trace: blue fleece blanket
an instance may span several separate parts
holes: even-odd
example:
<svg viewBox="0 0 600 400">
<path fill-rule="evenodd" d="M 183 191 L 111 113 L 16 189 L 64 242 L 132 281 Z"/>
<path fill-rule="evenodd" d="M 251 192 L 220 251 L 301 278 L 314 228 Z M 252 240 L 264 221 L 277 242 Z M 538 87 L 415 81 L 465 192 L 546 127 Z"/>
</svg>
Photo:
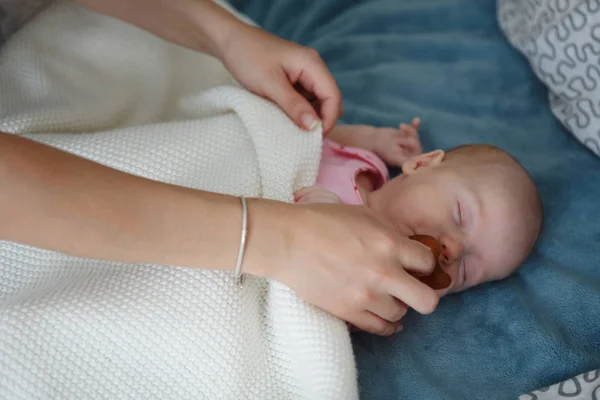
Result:
<svg viewBox="0 0 600 400">
<path fill-rule="evenodd" d="M 500 283 L 488 284 L 466 293 L 445 298 L 436 312 L 426 317 L 410 313 L 405 320 L 405 331 L 388 339 L 361 333 L 354 336 L 362 399 L 516 399 L 517 395 L 600 366 L 600 160 L 568 134 L 549 112 L 546 88 L 535 78 L 525 60 L 507 43 L 496 25 L 495 0 L 313 0 L 234 0 L 233 4 L 271 32 L 317 49 L 330 67 L 344 95 L 345 122 L 392 126 L 418 115 L 423 119 L 422 139 L 426 150 L 479 142 L 497 145 L 514 154 L 534 176 L 542 194 L 546 217 L 543 235 L 537 248 L 519 273 Z"/>
</svg>

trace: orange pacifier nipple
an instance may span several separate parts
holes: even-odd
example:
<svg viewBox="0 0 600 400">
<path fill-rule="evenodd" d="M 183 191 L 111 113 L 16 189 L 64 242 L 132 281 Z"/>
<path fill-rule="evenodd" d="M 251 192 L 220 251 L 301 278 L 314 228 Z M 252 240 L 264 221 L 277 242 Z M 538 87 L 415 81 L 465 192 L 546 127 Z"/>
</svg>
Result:
<svg viewBox="0 0 600 400">
<path fill-rule="evenodd" d="M 436 262 L 433 270 L 431 274 L 427 276 L 421 276 L 409 271 L 409 273 L 423 283 L 435 290 L 441 290 L 449 287 L 452 282 L 450 275 L 445 272 L 441 267 L 439 260 L 442 248 L 440 242 L 434 237 L 427 235 L 414 235 L 409 237 L 410 239 L 415 240 L 429 247 L 433 253 Z"/>
</svg>

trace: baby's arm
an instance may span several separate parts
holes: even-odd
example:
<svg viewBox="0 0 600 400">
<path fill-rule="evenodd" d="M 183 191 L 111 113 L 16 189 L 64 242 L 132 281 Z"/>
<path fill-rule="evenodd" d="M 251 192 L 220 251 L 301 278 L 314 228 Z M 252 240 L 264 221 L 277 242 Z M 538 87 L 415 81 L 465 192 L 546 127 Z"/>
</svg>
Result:
<svg viewBox="0 0 600 400">
<path fill-rule="evenodd" d="M 365 149 L 373 152 L 383 159 L 388 164 L 394 166 L 400 166 L 408 159 L 421 153 L 421 147 L 418 136 L 418 132 L 420 121 L 418 118 L 414 118 L 410 125 L 406 124 L 400 124 L 399 128 L 377 128 L 372 126 L 362 125 L 343 125 L 337 126 L 328 134 L 327 138 L 343 146 L 355 147 Z"/>
<path fill-rule="evenodd" d="M 343 146 L 354 147 L 369 150 L 375 152 L 377 145 L 377 136 L 376 134 L 377 128 L 373 126 L 363 125 L 336 125 L 327 136 L 327 138 Z"/>
</svg>

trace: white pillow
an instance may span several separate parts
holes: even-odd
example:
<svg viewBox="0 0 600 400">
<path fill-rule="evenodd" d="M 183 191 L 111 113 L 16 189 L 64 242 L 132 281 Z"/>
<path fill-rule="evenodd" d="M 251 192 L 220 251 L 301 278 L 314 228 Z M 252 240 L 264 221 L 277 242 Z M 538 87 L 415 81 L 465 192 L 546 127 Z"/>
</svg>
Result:
<svg viewBox="0 0 600 400">
<path fill-rule="evenodd" d="M 497 0 L 497 7 L 499 24 L 510 43 L 526 56 L 535 73 L 549 89 L 549 99 L 551 110 L 564 126 L 581 142 L 600 157 L 600 0 Z"/>
</svg>

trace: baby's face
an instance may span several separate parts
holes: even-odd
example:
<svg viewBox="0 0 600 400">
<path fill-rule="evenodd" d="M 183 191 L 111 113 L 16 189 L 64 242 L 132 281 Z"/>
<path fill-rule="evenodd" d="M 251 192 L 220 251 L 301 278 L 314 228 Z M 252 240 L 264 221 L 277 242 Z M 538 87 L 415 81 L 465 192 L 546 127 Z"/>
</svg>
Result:
<svg viewBox="0 0 600 400">
<path fill-rule="evenodd" d="M 471 179 L 451 167 L 444 167 L 440 160 L 439 165 L 415 164 L 413 171 L 403 166 L 404 174 L 393 179 L 371 195 L 368 203 L 376 212 L 380 212 L 394 224 L 402 235 L 425 234 L 438 238 L 442 245 L 441 266 L 452 278 L 452 285 L 438 294 L 443 295 L 464 290 L 487 281 L 502 279 L 511 273 L 522 263 L 535 239 L 523 223 L 524 218 L 519 207 L 503 187 L 499 186 L 492 175 L 487 179 Z"/>
</svg>

